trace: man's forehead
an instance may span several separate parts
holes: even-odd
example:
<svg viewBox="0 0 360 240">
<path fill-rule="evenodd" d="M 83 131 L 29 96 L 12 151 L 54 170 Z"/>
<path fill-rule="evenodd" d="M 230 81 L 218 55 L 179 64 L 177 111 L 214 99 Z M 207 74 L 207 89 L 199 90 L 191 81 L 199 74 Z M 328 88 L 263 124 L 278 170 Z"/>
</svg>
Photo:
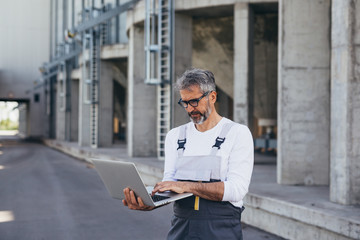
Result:
<svg viewBox="0 0 360 240">
<path fill-rule="evenodd" d="M 202 96 L 202 91 L 201 93 L 200 89 L 195 89 L 189 90 L 185 89 L 180 91 L 180 95 L 181 99 L 185 100 L 189 100 L 194 99 L 200 97 L 201 94 Z"/>
<path fill-rule="evenodd" d="M 201 90 L 199 86 L 197 85 L 192 85 L 184 89 L 180 90 L 180 95 L 181 93 L 192 94 L 196 94 L 201 93 Z"/>
</svg>

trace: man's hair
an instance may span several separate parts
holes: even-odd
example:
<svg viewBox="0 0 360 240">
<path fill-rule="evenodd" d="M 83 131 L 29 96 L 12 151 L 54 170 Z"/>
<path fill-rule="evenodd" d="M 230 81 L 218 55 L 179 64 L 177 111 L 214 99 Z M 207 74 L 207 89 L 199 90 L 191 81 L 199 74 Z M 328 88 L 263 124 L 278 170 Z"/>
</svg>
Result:
<svg viewBox="0 0 360 240">
<path fill-rule="evenodd" d="M 199 87 L 201 92 L 203 93 L 211 91 L 216 91 L 216 88 L 214 75 L 211 71 L 200 69 L 195 68 L 191 68 L 191 69 L 185 71 L 180 78 L 177 79 L 176 85 L 176 89 L 180 91 L 181 90 L 185 90 L 185 89 L 189 90 L 191 86 L 197 86 Z"/>
</svg>

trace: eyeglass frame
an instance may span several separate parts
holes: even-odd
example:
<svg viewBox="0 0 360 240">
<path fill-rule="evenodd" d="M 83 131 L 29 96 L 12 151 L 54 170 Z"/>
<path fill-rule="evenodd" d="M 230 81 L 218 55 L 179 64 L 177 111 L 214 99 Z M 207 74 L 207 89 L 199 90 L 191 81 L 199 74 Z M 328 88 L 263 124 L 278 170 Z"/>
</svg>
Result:
<svg viewBox="0 0 360 240">
<path fill-rule="evenodd" d="M 182 100 L 182 98 L 179 99 L 178 103 L 181 107 L 185 108 L 189 107 L 187 106 L 189 105 L 193 107 L 197 107 L 199 103 L 200 100 L 205 97 L 209 95 L 212 91 L 207 91 L 209 92 L 205 92 L 200 98 L 195 99 L 191 99 L 187 101 Z M 197 103 L 196 104 L 195 106 L 189 102 L 193 101 Z M 185 102 L 186 106 L 183 105 Z"/>
</svg>

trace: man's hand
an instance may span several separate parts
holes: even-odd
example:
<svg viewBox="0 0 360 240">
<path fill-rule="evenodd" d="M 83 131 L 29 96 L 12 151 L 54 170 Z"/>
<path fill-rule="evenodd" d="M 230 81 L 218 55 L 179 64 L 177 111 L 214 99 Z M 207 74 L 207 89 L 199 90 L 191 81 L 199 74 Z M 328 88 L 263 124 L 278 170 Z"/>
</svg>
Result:
<svg viewBox="0 0 360 240">
<path fill-rule="evenodd" d="M 122 200 L 123 204 L 129 208 L 129 209 L 136 210 L 148 211 L 154 209 L 154 207 L 145 205 L 140 197 L 136 197 L 134 192 L 128 188 L 125 188 L 124 191 L 125 199 Z"/>
<path fill-rule="evenodd" d="M 156 184 L 152 192 L 152 196 L 153 195 L 157 192 L 173 191 L 174 192 L 178 193 L 182 193 L 186 192 L 186 186 L 187 182 L 166 181 L 165 181 L 164 182 L 160 182 Z"/>
<path fill-rule="evenodd" d="M 156 184 L 152 192 L 152 196 L 157 192 L 172 191 L 178 193 L 182 193 L 186 192 L 189 193 L 193 193 L 193 195 L 198 196 L 205 199 L 215 201 L 222 201 L 223 196 L 224 192 L 224 183 L 222 182 L 203 183 L 199 182 L 179 181 L 163 181 L 165 182 L 160 182 Z"/>
</svg>

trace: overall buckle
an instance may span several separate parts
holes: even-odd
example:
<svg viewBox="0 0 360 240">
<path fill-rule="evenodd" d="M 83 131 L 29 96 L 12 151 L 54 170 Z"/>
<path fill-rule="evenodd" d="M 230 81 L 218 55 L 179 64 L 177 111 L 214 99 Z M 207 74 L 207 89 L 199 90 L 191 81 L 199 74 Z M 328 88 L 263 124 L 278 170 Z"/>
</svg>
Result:
<svg viewBox="0 0 360 240">
<path fill-rule="evenodd" d="M 216 140 L 215 146 L 214 144 L 212 147 L 217 147 L 219 150 L 221 145 L 225 140 L 225 136 L 224 138 L 217 137 Z"/>
<path fill-rule="evenodd" d="M 186 141 L 186 139 L 180 140 L 179 138 L 178 142 L 178 146 L 177 150 L 182 149 L 186 150 L 185 149 L 185 146 L 184 148 Z"/>
</svg>

